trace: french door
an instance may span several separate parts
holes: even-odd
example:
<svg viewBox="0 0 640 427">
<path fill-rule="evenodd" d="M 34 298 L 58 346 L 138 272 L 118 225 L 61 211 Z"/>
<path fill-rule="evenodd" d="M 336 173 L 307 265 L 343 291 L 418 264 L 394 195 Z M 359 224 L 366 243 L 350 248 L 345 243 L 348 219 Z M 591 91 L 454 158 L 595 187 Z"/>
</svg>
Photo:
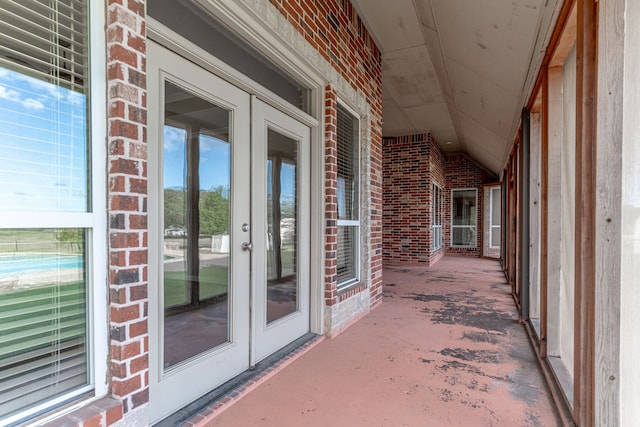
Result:
<svg viewBox="0 0 640 427">
<path fill-rule="evenodd" d="M 309 128 L 211 73 L 153 42 L 148 42 L 149 160 L 149 319 L 150 411 L 153 422 L 161 419 L 215 388 L 309 331 Z"/>
</svg>

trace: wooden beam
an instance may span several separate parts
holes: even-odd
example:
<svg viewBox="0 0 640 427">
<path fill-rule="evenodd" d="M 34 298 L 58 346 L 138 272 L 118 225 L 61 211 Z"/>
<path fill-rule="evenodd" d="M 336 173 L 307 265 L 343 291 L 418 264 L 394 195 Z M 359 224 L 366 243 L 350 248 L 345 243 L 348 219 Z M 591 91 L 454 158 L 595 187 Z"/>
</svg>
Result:
<svg viewBox="0 0 640 427">
<path fill-rule="evenodd" d="M 574 419 L 579 426 L 595 425 L 594 369 L 595 365 L 595 248 L 596 188 L 595 181 L 596 162 L 595 153 L 596 143 L 597 27 L 597 3 L 593 0 L 580 0 L 577 4 L 577 56 L 576 145 L 576 167 L 575 282 L 574 389 Z"/>
</svg>

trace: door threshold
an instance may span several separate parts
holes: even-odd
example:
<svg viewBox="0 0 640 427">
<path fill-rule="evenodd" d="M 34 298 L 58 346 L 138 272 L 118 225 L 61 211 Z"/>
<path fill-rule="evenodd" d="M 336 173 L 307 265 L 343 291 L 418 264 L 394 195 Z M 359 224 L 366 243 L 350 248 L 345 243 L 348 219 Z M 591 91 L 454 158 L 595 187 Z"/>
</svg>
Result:
<svg viewBox="0 0 640 427">
<path fill-rule="evenodd" d="M 154 424 L 155 427 L 171 427 L 183 425 L 198 425 L 190 419 L 198 417 L 198 421 L 205 421 L 220 413 L 236 401 L 315 346 L 323 340 L 324 336 L 313 333 L 307 333 L 261 361 L 254 366 L 199 398 L 160 421 Z"/>
</svg>

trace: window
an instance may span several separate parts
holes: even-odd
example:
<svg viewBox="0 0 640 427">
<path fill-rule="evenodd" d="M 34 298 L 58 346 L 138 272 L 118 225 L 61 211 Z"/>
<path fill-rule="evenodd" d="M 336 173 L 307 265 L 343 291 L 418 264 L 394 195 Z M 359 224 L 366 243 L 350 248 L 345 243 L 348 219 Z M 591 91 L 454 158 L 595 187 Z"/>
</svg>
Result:
<svg viewBox="0 0 640 427">
<path fill-rule="evenodd" d="M 462 189 L 460 190 L 452 190 L 451 217 L 452 224 L 451 235 L 451 245 L 454 247 L 477 247 L 476 233 L 477 213 L 477 189 Z"/>
<path fill-rule="evenodd" d="M 501 191 L 500 187 L 495 187 L 490 189 L 490 235 L 489 246 L 492 248 L 500 248 L 501 228 Z"/>
<path fill-rule="evenodd" d="M 104 164 L 104 146 L 91 151 L 89 121 L 88 2 L 72 0 L 42 1 L 30 0 L 3 1 L 0 24 L 0 172 L 0 339 L 0 425 L 11 424 L 94 389 L 93 378 L 99 375 L 104 378 L 106 366 L 90 372 L 90 355 L 102 361 L 106 355 L 105 343 L 99 355 L 89 351 L 92 331 L 89 313 L 106 316 L 105 308 L 92 306 L 89 296 L 105 301 L 106 290 L 92 290 L 90 284 L 99 273 L 94 260 L 102 250 L 100 261 L 104 261 L 106 243 L 102 232 L 93 233 L 94 227 L 105 224 L 104 210 L 104 196 L 95 192 L 104 191 L 104 173 L 91 166 L 93 156 L 101 156 Z M 104 385 L 96 392 L 104 392 Z M 101 277 L 106 277 L 102 266 Z"/>
<path fill-rule="evenodd" d="M 359 238 L 360 234 L 359 207 L 359 120 L 345 108 L 338 104 L 337 121 L 337 211 L 338 216 L 337 225 L 338 229 L 337 244 L 337 277 L 338 289 L 344 288 L 359 281 Z"/>
<path fill-rule="evenodd" d="M 433 184 L 432 189 L 432 228 L 433 232 L 432 236 L 433 244 L 433 251 L 438 250 L 442 248 L 442 191 L 441 187 L 436 184 Z"/>
</svg>

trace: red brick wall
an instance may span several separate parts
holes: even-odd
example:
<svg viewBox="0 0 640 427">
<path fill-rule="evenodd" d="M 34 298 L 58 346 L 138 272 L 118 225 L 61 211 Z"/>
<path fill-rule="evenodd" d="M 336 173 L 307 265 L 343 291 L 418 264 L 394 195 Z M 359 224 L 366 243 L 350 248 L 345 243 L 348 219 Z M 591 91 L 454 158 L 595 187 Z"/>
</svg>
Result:
<svg viewBox="0 0 640 427">
<path fill-rule="evenodd" d="M 431 182 L 429 174 L 430 166 L 429 154 L 432 141 L 429 134 L 414 135 L 392 138 L 383 138 L 383 188 L 383 253 L 385 262 L 391 264 L 428 264 L 432 245 L 430 198 L 431 194 L 430 188 Z"/>
<path fill-rule="evenodd" d="M 432 141 L 429 148 L 429 176 L 432 184 L 438 184 L 442 191 L 441 197 L 443 202 L 446 197 L 446 180 L 445 175 L 446 159 L 443 152 L 439 146 L 435 141 Z M 445 252 L 445 246 L 444 235 L 443 237 L 443 245 L 441 249 L 437 250 L 431 250 L 429 258 L 429 265 L 433 265 L 443 257 Z M 429 212 L 433 213 L 433 199 L 430 193 L 429 198 Z M 446 220 L 444 205 L 442 208 L 442 225 L 444 230 L 444 223 Z M 429 214 L 430 219 L 432 214 Z"/>
<path fill-rule="evenodd" d="M 111 393 L 113 397 L 122 400 L 124 414 L 148 401 L 147 265 L 147 167 L 145 2 L 136 0 L 109 0 L 107 7 L 107 62 L 108 158 L 109 259 L 110 321 Z"/>
<path fill-rule="evenodd" d="M 306 39 L 339 73 L 356 91 L 364 94 L 371 109 L 371 120 L 369 124 L 371 131 L 370 149 L 371 187 L 370 251 L 371 255 L 371 283 L 358 286 L 356 290 L 370 289 L 372 305 L 381 300 L 382 262 L 382 174 L 381 92 L 382 82 L 380 51 L 349 1 L 319 0 L 300 0 L 296 1 L 272 0 L 270 1 Z M 337 236 L 337 207 L 336 202 L 337 174 L 336 122 L 337 112 L 337 92 L 335 87 L 328 85 L 325 91 L 325 169 L 325 221 L 325 305 L 330 306 L 335 305 L 347 296 L 354 296 L 353 288 L 343 295 L 338 293 L 336 276 Z"/>
<path fill-rule="evenodd" d="M 384 157 L 383 164 L 384 181 L 383 218 L 383 250 L 384 262 L 393 265 L 431 265 L 439 260 L 445 253 L 450 254 L 479 256 L 481 252 L 482 207 L 482 186 L 488 179 L 486 172 L 465 155 L 454 155 L 446 157 L 430 134 L 418 134 L 406 136 L 383 138 Z M 477 248 L 453 248 L 450 244 L 450 219 L 451 189 L 474 188 L 478 190 L 477 209 Z M 439 184 L 442 190 L 443 204 L 442 220 L 443 246 L 441 250 L 434 251 L 432 237 L 432 218 L 433 206 L 432 187 L 433 183 Z"/>
</svg>

